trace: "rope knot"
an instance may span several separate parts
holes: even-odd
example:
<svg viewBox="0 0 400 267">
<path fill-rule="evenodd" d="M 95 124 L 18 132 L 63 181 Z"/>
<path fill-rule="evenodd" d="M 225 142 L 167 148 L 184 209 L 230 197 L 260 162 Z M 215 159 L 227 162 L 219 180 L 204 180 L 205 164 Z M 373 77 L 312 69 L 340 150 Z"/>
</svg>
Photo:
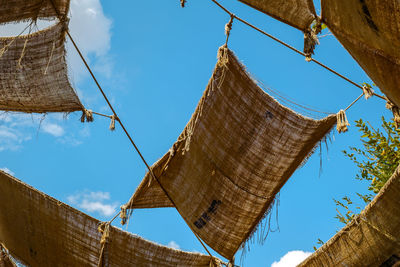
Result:
<svg viewBox="0 0 400 267">
<path fill-rule="evenodd" d="M 218 51 L 217 58 L 218 60 L 217 65 L 221 67 L 225 67 L 229 60 L 228 53 L 228 49 L 226 44 L 222 46 L 221 46 Z"/>
<path fill-rule="evenodd" d="M 117 118 L 115 114 L 111 115 L 111 120 L 109 128 L 112 132 L 113 131 L 115 130 L 115 121 Z"/>
<path fill-rule="evenodd" d="M 319 41 L 315 30 L 310 30 L 304 33 L 304 49 L 303 51 L 305 55 L 305 59 L 308 63 L 309 62 L 312 60 L 312 55 L 314 55 L 314 51 L 317 44 L 319 44 Z"/>
<path fill-rule="evenodd" d="M 180 0 L 181 7 L 184 8 L 186 3 L 186 0 Z"/>
<path fill-rule="evenodd" d="M 322 31 L 322 25 L 320 17 L 316 17 L 315 22 L 311 29 L 307 30 L 304 34 L 304 49 L 303 51 L 306 57 L 305 59 L 307 62 L 311 61 L 312 57 L 313 54 L 314 56 L 314 51 L 317 44 L 319 44 L 318 34 Z"/>
<path fill-rule="evenodd" d="M 399 107 L 398 107 L 390 101 L 388 100 L 386 104 L 386 108 L 392 111 L 393 115 L 393 120 L 395 124 L 396 129 L 398 129 L 400 125 L 400 111 Z"/>
<path fill-rule="evenodd" d="M 350 125 L 347 119 L 346 114 L 344 110 L 340 110 L 337 114 L 337 130 L 339 133 L 343 133 L 347 131 L 348 131 L 348 126 L 350 126 Z"/>
<path fill-rule="evenodd" d="M 127 205 L 125 204 L 120 207 L 121 211 L 120 215 L 121 221 L 121 225 L 125 225 L 127 221 Z"/>
<path fill-rule="evenodd" d="M 365 82 L 362 88 L 366 101 L 367 100 L 373 96 L 374 92 L 374 89 L 373 91 L 372 86 L 366 83 Z"/>
<path fill-rule="evenodd" d="M 82 123 L 87 122 L 93 122 L 94 120 L 93 116 L 93 112 L 92 110 L 84 109 L 82 111 L 81 119 L 80 119 Z"/>
<path fill-rule="evenodd" d="M 103 245 L 107 243 L 108 243 L 109 239 L 110 229 L 110 223 L 108 222 L 103 222 L 98 226 L 98 230 L 101 234 L 102 232 L 102 238 L 101 236 L 100 244 Z"/>
<path fill-rule="evenodd" d="M 234 18 L 234 14 L 230 14 L 230 18 L 229 22 L 225 25 L 225 34 L 228 38 L 229 37 L 231 29 L 232 29 L 233 22 Z"/>
</svg>

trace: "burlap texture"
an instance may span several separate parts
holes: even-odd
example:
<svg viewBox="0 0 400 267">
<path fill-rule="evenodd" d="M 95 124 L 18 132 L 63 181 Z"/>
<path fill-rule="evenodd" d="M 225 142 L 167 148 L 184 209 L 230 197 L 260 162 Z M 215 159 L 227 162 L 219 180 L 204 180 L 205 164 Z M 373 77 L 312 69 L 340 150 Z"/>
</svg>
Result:
<svg viewBox="0 0 400 267">
<path fill-rule="evenodd" d="M 7 246 L 11 254 L 23 263 L 33 267 L 38 266 L 42 267 L 67 266 L 97 266 L 99 256 L 101 235 L 97 229 L 99 221 L 67 205 L 40 192 L 5 173 L 0 170 L 0 242 Z M 196 253 L 189 253 L 158 245 L 116 228 L 111 227 L 109 241 L 105 252 L 109 266 L 197 266 L 210 267 L 210 257 Z"/>
<path fill-rule="evenodd" d="M 51 3 L 51 0 L 0 0 L 0 24 L 3 23 L 31 20 L 42 19 L 53 19 L 57 17 L 57 15 Z M 53 1 L 62 17 L 66 16 L 69 10 L 70 0 L 53 0 Z"/>
<path fill-rule="evenodd" d="M 334 236 L 325 244 L 298 266 L 319 266 L 350 266 L 354 267 L 375 266 L 380 266 L 392 256 L 400 251 L 400 168 L 399 166 L 390 179 L 374 199 L 361 213 L 361 214 Z"/>
<path fill-rule="evenodd" d="M 290 25 L 303 31 L 308 31 L 311 24 L 316 17 L 316 14 L 313 2 L 312 0 L 238 0 L 252 7 L 285 23 Z"/>
<path fill-rule="evenodd" d="M 0 51 L 0 110 L 13 111 L 42 113 L 47 112 L 70 112 L 84 109 L 71 85 L 68 78 L 65 56 L 64 36 L 66 28 L 65 23 L 59 23 L 49 28 L 29 35 L 14 37 L 6 37 L 0 38 L 0 49 L 4 47 L 4 52 L 1 57 Z"/>
<path fill-rule="evenodd" d="M 230 50 L 220 48 L 222 54 L 201 100 L 189 123 L 170 151 L 151 168 L 175 203 L 178 210 L 188 224 L 207 244 L 224 257 L 230 259 L 254 230 L 269 208 L 275 196 L 293 173 L 302 163 L 312 151 L 315 146 L 330 130 L 337 120 L 334 115 L 318 121 L 301 116 L 281 105 L 263 91 L 249 75 Z M 172 204 L 156 182 L 147 174 L 127 205 L 133 208 L 173 207 Z"/>
<path fill-rule="evenodd" d="M 338 39 L 374 82 L 390 99 L 396 105 L 400 106 L 400 69 L 400 2 L 395 0 L 368 0 L 360 1 L 338 0 L 322 0 L 322 19 Z"/>
</svg>

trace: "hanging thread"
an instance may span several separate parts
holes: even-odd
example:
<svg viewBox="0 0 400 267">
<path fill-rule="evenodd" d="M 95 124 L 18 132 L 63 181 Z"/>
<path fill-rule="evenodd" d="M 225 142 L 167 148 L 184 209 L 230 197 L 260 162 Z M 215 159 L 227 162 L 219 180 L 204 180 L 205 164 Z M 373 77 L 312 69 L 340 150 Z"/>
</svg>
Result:
<svg viewBox="0 0 400 267">
<path fill-rule="evenodd" d="M 18 61 L 18 68 L 21 69 L 22 67 L 21 62 L 24 56 L 26 51 L 26 47 L 28 42 L 28 39 L 26 39 L 24 44 L 23 49 L 21 53 L 21 55 Z"/>
<path fill-rule="evenodd" d="M 337 114 L 337 130 L 339 133 L 343 133 L 347 131 L 348 131 L 348 126 L 350 126 L 350 125 L 347 119 L 346 115 L 345 110 L 340 110 Z"/>
<path fill-rule="evenodd" d="M 44 73 L 45 76 L 47 73 L 48 68 L 52 59 L 55 48 L 55 42 L 54 40 L 50 56 L 46 67 Z"/>
</svg>

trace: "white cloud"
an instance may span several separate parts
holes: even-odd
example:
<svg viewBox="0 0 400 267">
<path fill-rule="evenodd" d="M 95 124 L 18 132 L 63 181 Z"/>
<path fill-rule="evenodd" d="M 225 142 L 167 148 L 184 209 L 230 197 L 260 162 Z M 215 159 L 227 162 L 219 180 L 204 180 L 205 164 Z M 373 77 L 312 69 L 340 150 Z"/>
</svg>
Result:
<svg viewBox="0 0 400 267">
<path fill-rule="evenodd" d="M 113 62 L 107 54 L 109 52 L 111 45 L 111 28 L 112 24 L 111 20 L 104 15 L 100 0 L 71 0 L 70 17 L 70 21 L 69 26 L 72 37 L 74 38 L 83 54 L 88 60 L 91 55 L 95 56 L 90 58 L 94 64 L 95 69 L 108 77 L 110 76 Z M 78 83 L 83 77 L 87 76 L 87 72 L 79 56 L 74 49 L 71 42 L 67 42 L 68 62 L 74 78 Z"/>
<path fill-rule="evenodd" d="M 271 266 L 272 267 L 295 267 L 313 253 L 301 251 L 290 251 L 285 255 L 277 262 L 273 262 Z"/>
<path fill-rule="evenodd" d="M 80 192 L 76 194 L 67 197 L 68 202 L 79 207 L 80 208 L 88 212 L 92 212 L 97 213 L 103 216 L 110 216 L 116 214 L 116 208 L 118 207 L 118 203 L 107 203 L 110 199 L 110 193 L 106 192 L 97 191 L 99 192 L 92 192 L 86 191 L 84 192 Z"/>
<path fill-rule="evenodd" d="M 41 128 L 43 131 L 56 137 L 60 137 L 60 136 L 64 135 L 64 129 L 60 126 L 58 124 L 46 122 L 41 126 Z"/>
<path fill-rule="evenodd" d="M 24 143 L 37 137 L 39 133 L 46 133 L 54 137 L 57 142 L 71 146 L 76 146 L 82 144 L 82 139 L 90 137 L 90 132 L 85 129 L 85 124 L 82 130 L 76 131 L 69 131 L 65 130 L 68 125 L 65 121 L 63 114 L 50 114 L 46 116 L 35 114 L 27 114 L 4 112 L 6 113 L 0 113 L 0 151 L 10 150 L 15 151 L 21 149 Z M 71 126 L 77 126 L 82 127 L 80 123 L 71 122 Z"/>
<path fill-rule="evenodd" d="M 180 249 L 180 247 L 175 241 L 171 241 L 166 245 L 169 247 L 175 249 Z"/>
<path fill-rule="evenodd" d="M 10 121 L 8 118 L 4 124 L 1 118 L 0 119 L 0 151 L 9 150 L 15 151 L 21 148 L 22 144 L 26 141 L 30 140 L 32 137 L 28 134 L 29 135 L 24 134 L 13 126 L 12 125 L 16 121 Z"/>
<path fill-rule="evenodd" d="M 5 172 L 13 176 L 14 176 L 15 173 L 6 167 L 2 167 L 4 168 L 0 168 L 0 170 Z"/>
</svg>

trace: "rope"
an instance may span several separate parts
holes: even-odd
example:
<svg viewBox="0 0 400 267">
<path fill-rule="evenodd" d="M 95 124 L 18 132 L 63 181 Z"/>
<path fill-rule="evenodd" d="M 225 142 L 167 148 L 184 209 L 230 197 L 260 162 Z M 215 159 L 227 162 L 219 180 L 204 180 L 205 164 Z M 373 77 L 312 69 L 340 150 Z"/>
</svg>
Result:
<svg viewBox="0 0 400 267">
<path fill-rule="evenodd" d="M 168 193 L 162 185 L 159 180 L 154 174 L 147 162 L 138 148 L 122 122 L 119 118 L 115 110 L 106 95 L 91 69 L 74 40 L 70 34 L 69 30 L 66 28 L 66 33 L 71 41 L 74 47 L 78 53 L 85 66 L 86 67 L 101 93 L 112 111 L 115 118 L 118 122 L 133 146 L 143 162 L 149 171 L 153 179 L 156 180 L 160 187 L 175 207 L 178 212 L 188 225 L 191 230 L 206 251 L 214 263 L 214 258 L 201 240 L 198 236 L 192 229 L 190 225 L 182 215 L 172 199 Z M 54 5 L 54 0 L 50 0 L 51 3 L 59 19 L 62 20 L 59 12 L 55 4 Z"/>
<path fill-rule="evenodd" d="M 359 99 L 361 99 L 361 97 L 365 94 L 363 93 L 353 101 L 349 106 L 344 109 L 344 111 L 346 111 L 350 108 L 357 102 L 358 102 Z"/>
<path fill-rule="evenodd" d="M 103 234 L 102 235 L 100 242 L 101 246 L 100 254 L 99 256 L 98 265 L 96 266 L 101 267 L 109 265 L 106 263 L 108 262 L 107 258 L 105 254 L 106 246 L 109 240 L 110 232 L 110 222 L 102 222 L 98 227 L 98 231 Z"/>
<path fill-rule="evenodd" d="M 210 0 L 213 2 L 224 11 L 235 18 L 236 19 L 244 24 L 265 35 L 275 41 L 288 48 L 304 57 L 307 57 L 308 55 L 293 47 L 270 34 L 266 32 L 246 21 L 246 20 L 242 19 L 231 12 L 217 1 L 218 0 Z M 310 58 L 310 60 L 343 79 L 362 90 L 364 88 L 348 78 L 329 67 L 325 65 L 317 60 Z M 378 97 L 386 101 L 387 99 L 386 97 L 373 93 L 373 95 Z"/>
<path fill-rule="evenodd" d="M 231 13 L 229 22 L 225 25 L 225 29 L 226 39 L 225 46 L 227 46 L 230 34 L 230 32 L 232 28 L 234 17 L 233 13 L 232 15 Z"/>
</svg>

